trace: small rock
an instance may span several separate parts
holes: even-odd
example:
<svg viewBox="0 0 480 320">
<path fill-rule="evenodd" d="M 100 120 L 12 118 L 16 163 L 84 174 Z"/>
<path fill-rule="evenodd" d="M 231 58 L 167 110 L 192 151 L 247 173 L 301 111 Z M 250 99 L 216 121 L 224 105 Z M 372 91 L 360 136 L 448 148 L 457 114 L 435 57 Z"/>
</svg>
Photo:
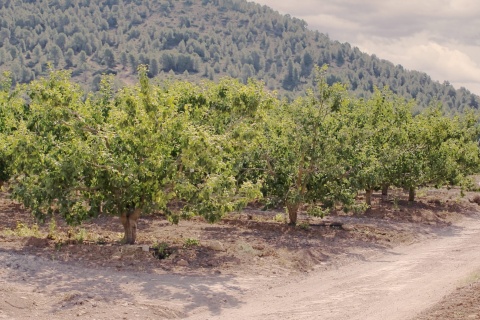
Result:
<svg viewBox="0 0 480 320">
<path fill-rule="evenodd" d="M 141 247 L 142 251 L 147 252 L 149 252 L 149 245 L 142 245 Z"/>
<path fill-rule="evenodd" d="M 265 246 L 262 244 L 255 244 L 251 246 L 253 247 L 252 248 L 256 250 L 260 250 L 261 251 L 265 249 Z"/>
<path fill-rule="evenodd" d="M 206 246 L 210 249 L 216 251 L 225 251 L 224 244 L 219 241 L 212 241 Z"/>
<path fill-rule="evenodd" d="M 189 265 L 188 261 L 184 260 L 185 259 L 180 259 L 177 263 L 178 266 L 182 266 L 185 267 Z"/>
</svg>

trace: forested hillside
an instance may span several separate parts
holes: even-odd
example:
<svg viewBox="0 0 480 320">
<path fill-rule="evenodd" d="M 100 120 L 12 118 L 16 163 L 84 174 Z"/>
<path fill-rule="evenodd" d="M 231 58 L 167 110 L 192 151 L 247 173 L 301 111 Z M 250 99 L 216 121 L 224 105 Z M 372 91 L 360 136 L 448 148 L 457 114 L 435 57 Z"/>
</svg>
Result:
<svg viewBox="0 0 480 320">
<path fill-rule="evenodd" d="M 441 84 L 434 81 L 425 73 L 405 70 L 402 66 L 362 53 L 358 48 L 329 39 L 327 35 L 309 30 L 304 20 L 281 15 L 270 8 L 240 0 L 108 0 L 0 0 L 0 70 L 11 70 L 15 82 L 28 82 L 48 72 L 49 65 L 56 69 L 70 69 L 74 80 L 97 90 L 102 73 L 117 74 L 117 82 L 130 83 L 135 81 L 138 64 L 149 64 L 149 76 L 163 78 L 173 76 L 196 81 L 202 78 L 217 80 L 223 76 L 238 78 L 245 83 L 251 77 L 263 80 L 267 87 L 291 98 L 303 94 L 312 84 L 314 65 L 329 64 L 328 83 L 345 82 L 356 96 L 370 96 L 375 87 L 389 86 L 392 91 L 408 99 L 415 98 L 420 108 L 438 100 L 448 108 L 460 111 L 467 107 L 479 108 L 480 98 L 463 88 L 456 90 L 448 82 Z"/>
</svg>

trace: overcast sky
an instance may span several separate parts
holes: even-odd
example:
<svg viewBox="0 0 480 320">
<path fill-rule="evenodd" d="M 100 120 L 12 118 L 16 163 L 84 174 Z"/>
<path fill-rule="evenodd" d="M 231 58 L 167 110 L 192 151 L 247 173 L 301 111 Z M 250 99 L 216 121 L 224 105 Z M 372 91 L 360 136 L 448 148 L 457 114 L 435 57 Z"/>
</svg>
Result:
<svg viewBox="0 0 480 320">
<path fill-rule="evenodd" d="M 480 0 L 361 0 L 255 0 L 255 2 L 266 5 L 283 14 L 287 14 L 305 20 L 310 30 L 316 30 L 329 35 L 330 39 L 349 43 L 362 51 L 403 66 L 408 69 L 426 72 L 435 80 L 442 82 L 447 80 L 457 88 L 463 86 L 480 96 Z"/>
</svg>

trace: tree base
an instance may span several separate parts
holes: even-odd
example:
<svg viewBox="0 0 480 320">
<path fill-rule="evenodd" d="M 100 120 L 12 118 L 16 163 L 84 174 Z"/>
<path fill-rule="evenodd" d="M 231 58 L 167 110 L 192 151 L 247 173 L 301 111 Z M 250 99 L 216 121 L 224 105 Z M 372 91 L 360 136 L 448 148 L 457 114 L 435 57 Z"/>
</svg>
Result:
<svg viewBox="0 0 480 320">
<path fill-rule="evenodd" d="M 414 202 L 415 200 L 415 189 L 414 187 L 410 187 L 409 190 L 409 196 L 408 201 L 410 202 Z"/>
<path fill-rule="evenodd" d="M 289 217 L 289 222 L 288 224 L 292 226 L 296 226 L 297 222 L 298 212 L 299 206 L 298 204 L 288 205 L 287 203 L 287 209 Z"/>
<path fill-rule="evenodd" d="M 372 195 L 374 190 L 372 189 L 367 189 L 365 193 L 365 201 L 367 206 L 371 207 L 371 203 Z"/>
<path fill-rule="evenodd" d="M 136 209 L 122 214 L 121 219 L 125 231 L 124 240 L 126 244 L 134 244 L 136 240 L 137 224 L 138 218 L 140 217 L 141 211 L 140 209 Z"/>
</svg>

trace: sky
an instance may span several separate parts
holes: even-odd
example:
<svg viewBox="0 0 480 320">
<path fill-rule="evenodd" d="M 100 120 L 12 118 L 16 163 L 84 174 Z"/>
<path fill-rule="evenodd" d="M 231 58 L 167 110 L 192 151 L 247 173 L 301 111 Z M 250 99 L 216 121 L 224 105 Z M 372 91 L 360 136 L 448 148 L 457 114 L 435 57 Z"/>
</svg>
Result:
<svg viewBox="0 0 480 320">
<path fill-rule="evenodd" d="M 306 21 L 309 29 L 329 35 L 330 39 L 348 43 L 369 54 L 375 54 L 378 58 L 388 60 L 395 64 L 400 64 L 407 69 L 425 72 L 433 79 L 441 82 L 448 81 L 456 88 L 464 87 L 480 96 L 480 1 L 472 0 L 363 0 L 254 0 L 254 2 L 270 7 L 282 14 L 287 14 Z"/>
</svg>

